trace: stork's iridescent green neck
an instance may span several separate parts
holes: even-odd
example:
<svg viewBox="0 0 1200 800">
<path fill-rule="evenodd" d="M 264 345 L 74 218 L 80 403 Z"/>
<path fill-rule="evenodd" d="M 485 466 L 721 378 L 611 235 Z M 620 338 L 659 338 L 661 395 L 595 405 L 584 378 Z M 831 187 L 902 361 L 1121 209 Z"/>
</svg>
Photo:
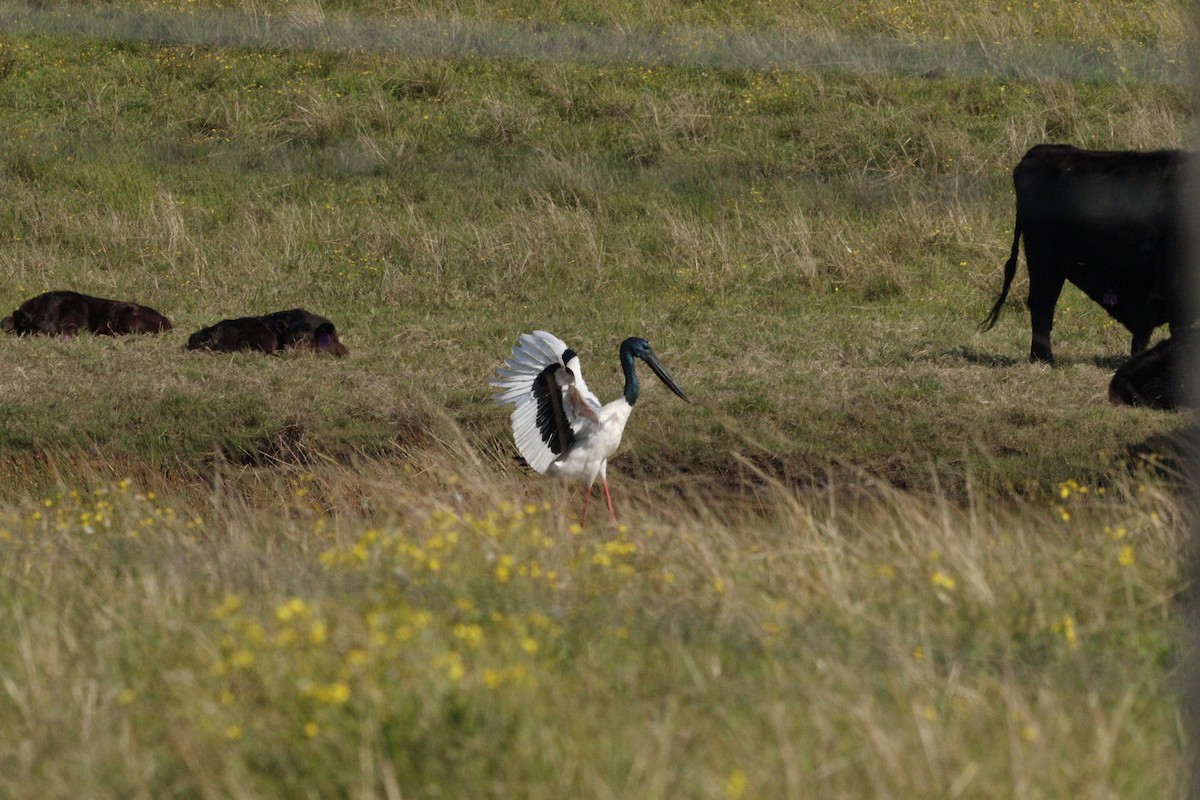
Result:
<svg viewBox="0 0 1200 800">
<path fill-rule="evenodd" d="M 635 367 L 635 356 L 630 342 L 640 341 L 631 337 L 623 342 L 620 349 L 620 360 L 625 382 L 623 395 L 626 402 L 631 406 L 636 403 L 639 395 L 639 384 Z"/>
<path fill-rule="evenodd" d="M 620 361 L 625 380 L 624 399 L 631 407 L 636 403 L 639 395 L 639 385 L 634 363 L 635 358 L 641 358 L 675 394 L 686 401 L 690 402 L 683 392 L 674 381 L 659 360 L 645 339 L 638 337 L 630 337 L 620 345 Z"/>
</svg>

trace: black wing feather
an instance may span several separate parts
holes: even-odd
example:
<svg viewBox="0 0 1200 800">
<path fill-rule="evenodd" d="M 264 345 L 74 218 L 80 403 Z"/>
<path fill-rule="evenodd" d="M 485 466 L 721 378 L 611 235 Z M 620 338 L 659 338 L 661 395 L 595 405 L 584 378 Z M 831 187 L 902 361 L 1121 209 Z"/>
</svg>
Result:
<svg viewBox="0 0 1200 800">
<path fill-rule="evenodd" d="M 567 451 L 575 440 L 574 432 L 568 422 L 563 406 L 562 390 L 556 377 L 557 371 L 566 369 L 558 364 L 551 364 L 543 369 L 533 381 L 532 393 L 537 405 L 536 422 L 541 438 L 555 455 L 560 455 Z"/>
</svg>

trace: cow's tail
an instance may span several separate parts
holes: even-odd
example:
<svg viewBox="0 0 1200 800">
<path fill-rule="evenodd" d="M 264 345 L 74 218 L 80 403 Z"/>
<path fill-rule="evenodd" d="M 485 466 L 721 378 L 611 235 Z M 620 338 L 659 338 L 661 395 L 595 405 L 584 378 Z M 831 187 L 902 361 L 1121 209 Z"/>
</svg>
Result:
<svg viewBox="0 0 1200 800">
<path fill-rule="evenodd" d="M 1021 233 L 1020 219 L 1018 218 L 1014 227 L 1014 235 L 1010 257 L 1005 265 L 1004 280 L 1002 290 L 989 315 L 980 327 L 982 331 L 990 330 L 997 321 L 1008 294 L 1016 273 Z"/>
</svg>

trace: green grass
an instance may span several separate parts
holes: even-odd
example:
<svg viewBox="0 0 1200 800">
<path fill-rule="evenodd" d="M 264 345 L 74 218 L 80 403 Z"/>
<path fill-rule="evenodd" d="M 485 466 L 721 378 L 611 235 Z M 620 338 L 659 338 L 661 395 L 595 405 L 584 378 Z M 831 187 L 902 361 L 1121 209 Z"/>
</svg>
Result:
<svg viewBox="0 0 1200 800">
<path fill-rule="evenodd" d="M 1165 443 L 1191 418 L 1109 406 L 1106 385 L 1130 338 L 1077 290 L 1065 290 L 1055 321 L 1056 369 L 1029 364 L 1023 275 L 994 331 L 977 332 L 999 289 L 1014 222 L 1010 171 L 1027 147 L 1049 140 L 1100 148 L 1178 147 L 1188 134 L 1187 88 L 1146 76 L 1181 68 L 1186 10 L 1174 3 L 919 3 L 222 3 L 0 4 L 10 32 L 0 37 L 1 310 L 45 290 L 64 288 L 151 304 L 176 323 L 170 334 L 138 338 L 0 339 L 0 796 L 1049 797 L 1182 795 L 1182 740 L 1170 688 L 1180 541 L 1187 528 Z M 579 493 L 514 468 L 505 411 L 491 404 L 487 380 L 522 330 L 552 330 L 583 355 L 589 383 L 604 400 L 618 395 L 617 344 L 628 335 L 647 336 L 695 405 L 648 384 L 609 475 L 625 527 L 573 528 Z M 90 15 L 177 33 L 237 11 L 237 29 L 360 23 L 477 27 L 479 43 L 435 56 L 376 50 L 304 50 L 66 34 Z M 1025 78 L 968 58 L 943 71 L 789 68 L 765 49 L 781 39 L 831 43 L 853 55 L 909 44 L 1019 59 L 1026 46 L 1095 58 L 1094 71 Z M 346 359 L 186 353 L 187 334 L 218 319 L 300 306 L 333 318 L 352 354 Z M 645 47 L 630 57 L 485 57 L 540 33 Z M 740 60 L 711 58 L 713 34 Z"/>
<path fill-rule="evenodd" d="M 918 78 L 465 59 L 434 61 L 321 52 L 247 51 L 30 37 L 5 43 L 7 136 L 0 152 L 10 186 L 0 256 L 11 269 L 7 304 L 59 286 L 149 303 L 176 321 L 176 332 L 156 340 L 105 345 L 4 342 L 5 355 L 33 382 L 67 391 L 81 370 L 108 372 L 124 398 L 82 389 L 97 402 L 51 404 L 24 387 L 5 387 L 12 443 L 111 449 L 186 471 L 299 423 L 333 453 L 388 442 L 390 421 L 426 400 L 493 440 L 504 435 L 504 417 L 487 408 L 485 380 L 520 330 L 546 326 L 586 354 L 596 385 L 610 397 L 614 344 L 631 332 L 649 336 L 700 402 L 665 438 L 641 424 L 637 451 L 686 469 L 710 469 L 733 449 L 768 448 L 761 456 L 820 473 L 842 460 L 882 474 L 898 454 L 923 462 L 904 481 L 961 488 L 960 456 L 995 488 L 1107 476 L 1093 443 L 1111 453 L 1173 425 L 1169 418 L 1111 409 L 1096 401 L 1126 337 L 1092 304 L 1068 290 L 1059 313 L 1058 352 L 1074 369 L 1046 377 L 1021 363 L 1027 324 L 1014 306 L 988 337 L 974 333 L 997 290 L 1013 217 L 1009 170 L 1027 146 L 1050 137 L 1099 147 L 1162 146 L 1179 142 L 1185 92 L 1170 86 Z M 177 352 L 188 332 L 222 318 L 301 304 L 335 319 L 355 353 L 349 366 L 193 358 Z M 143 435 L 178 423 L 190 419 L 187 434 Z M 139 385 L 138 357 L 160 365 Z M 1036 429 L 1006 421 L 1028 413 L 1040 419 Z M 209 398 L 213 380 L 223 380 L 228 399 Z M 913 425 L 913 434 L 892 430 L 896 417 Z M 1060 442 L 1050 463 L 1041 442 Z"/>
</svg>

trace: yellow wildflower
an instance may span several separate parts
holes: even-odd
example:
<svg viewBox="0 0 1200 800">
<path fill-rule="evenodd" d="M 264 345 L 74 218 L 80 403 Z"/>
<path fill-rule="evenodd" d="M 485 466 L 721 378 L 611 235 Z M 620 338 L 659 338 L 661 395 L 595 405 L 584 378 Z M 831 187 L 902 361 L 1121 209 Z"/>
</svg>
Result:
<svg viewBox="0 0 1200 800">
<path fill-rule="evenodd" d="M 308 616 L 309 612 L 308 608 L 304 601 L 299 598 L 292 598 L 286 603 L 279 607 L 276 612 L 276 618 L 281 622 L 287 622 L 296 617 Z"/>
<path fill-rule="evenodd" d="M 453 628 L 453 632 L 456 637 L 462 640 L 472 647 L 478 647 L 482 641 L 484 633 L 482 626 L 475 624 L 470 624 L 458 623 Z"/>
<path fill-rule="evenodd" d="M 724 790 L 725 797 L 731 800 L 737 800 L 745 795 L 748 785 L 748 778 L 745 772 L 739 769 L 734 769 L 729 775 L 725 783 Z"/>
<path fill-rule="evenodd" d="M 214 619 L 222 619 L 235 613 L 241 608 L 242 603 L 241 598 L 235 595 L 226 595 L 222 603 L 213 610 L 212 615 Z"/>
<path fill-rule="evenodd" d="M 348 701 L 351 693 L 349 686 L 341 682 L 334 683 L 319 687 L 312 692 L 316 699 L 320 702 L 331 705 L 338 705 L 343 704 Z"/>
<path fill-rule="evenodd" d="M 935 586 L 946 589 L 948 591 L 953 591 L 956 586 L 956 582 L 954 578 L 942 571 L 938 570 L 931 575 L 931 581 Z"/>
<path fill-rule="evenodd" d="M 1075 621 L 1070 614 L 1064 614 L 1061 624 L 1062 633 L 1068 645 L 1069 649 L 1074 650 L 1077 648 L 1077 637 Z"/>
<path fill-rule="evenodd" d="M 240 668 L 246 668 L 253 665 L 255 661 L 255 657 L 253 653 L 247 650 L 243 649 L 235 652 L 230 658 L 230 664 L 235 667 Z"/>
</svg>

